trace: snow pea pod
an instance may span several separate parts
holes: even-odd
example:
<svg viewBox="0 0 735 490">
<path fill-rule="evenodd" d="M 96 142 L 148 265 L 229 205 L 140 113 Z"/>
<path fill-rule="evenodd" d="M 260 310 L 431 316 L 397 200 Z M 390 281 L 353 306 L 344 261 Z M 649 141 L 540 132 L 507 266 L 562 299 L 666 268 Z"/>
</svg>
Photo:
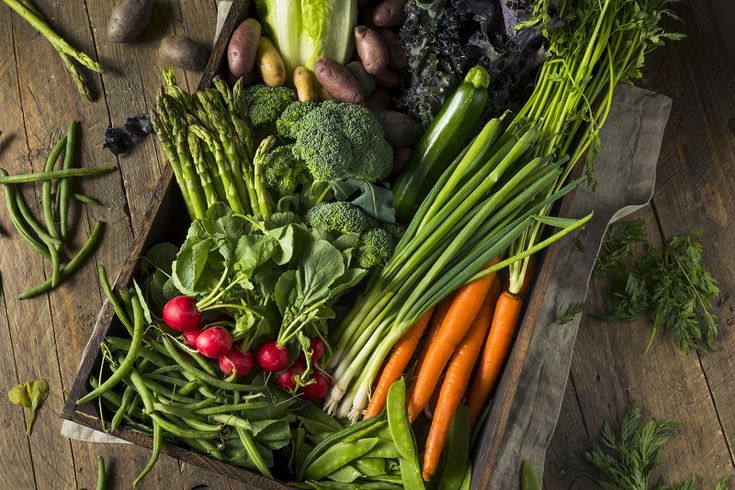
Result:
<svg viewBox="0 0 735 490">
<path fill-rule="evenodd" d="M 358 422 L 339 431 L 335 432 L 329 436 L 321 440 L 307 456 L 304 461 L 304 464 L 299 468 L 296 475 L 299 480 L 303 480 L 304 476 L 304 469 L 308 466 L 332 445 L 344 440 L 350 436 L 363 430 L 376 425 L 382 420 L 378 417 L 373 417 Z"/>
<path fill-rule="evenodd" d="M 354 466 L 348 464 L 343 466 L 328 476 L 329 479 L 337 482 L 344 483 L 351 483 L 362 476 L 361 472 L 357 470 Z"/>
<path fill-rule="evenodd" d="M 344 442 L 336 444 L 328 449 L 310 465 L 306 468 L 305 475 L 308 480 L 321 480 L 345 465 L 362 456 L 375 446 L 380 440 L 377 438 L 366 438 L 358 441 L 347 443 Z"/>
<path fill-rule="evenodd" d="M 465 475 L 467 466 L 469 460 L 470 442 L 470 425 L 469 412 L 467 406 L 463 404 L 458 409 L 453 419 L 442 466 L 443 467 L 439 481 L 439 488 L 449 490 L 458 490 L 461 485 Z"/>
<path fill-rule="evenodd" d="M 103 393 L 110 390 L 120 381 L 131 373 L 134 364 L 138 357 L 142 341 L 144 330 L 144 321 L 142 308 L 139 300 L 137 296 L 132 298 L 132 302 L 134 313 L 134 325 L 133 336 L 130 344 L 130 348 L 116 371 L 103 383 L 86 395 L 77 401 L 78 405 L 86 403 L 97 398 Z"/>
<path fill-rule="evenodd" d="M 405 407 L 405 378 L 402 377 L 391 385 L 388 392 L 386 404 L 386 410 L 390 431 L 395 445 L 400 455 L 400 470 L 404 488 L 408 490 L 421 490 L 425 489 L 418 461 L 416 444 L 409 424 Z"/>
</svg>

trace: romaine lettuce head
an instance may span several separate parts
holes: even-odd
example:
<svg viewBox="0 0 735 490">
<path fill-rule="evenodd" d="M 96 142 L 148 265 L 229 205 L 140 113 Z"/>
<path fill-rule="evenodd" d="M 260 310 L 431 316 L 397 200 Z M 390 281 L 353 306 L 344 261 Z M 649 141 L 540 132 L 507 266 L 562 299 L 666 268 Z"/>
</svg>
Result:
<svg viewBox="0 0 735 490">
<path fill-rule="evenodd" d="M 300 65 L 312 70 L 317 60 L 323 57 L 329 57 L 343 64 L 347 62 L 352 52 L 353 31 L 357 20 L 357 0 L 256 0 L 256 7 L 266 35 L 273 41 L 281 56 L 289 75 L 293 72 L 294 68 Z"/>
</svg>

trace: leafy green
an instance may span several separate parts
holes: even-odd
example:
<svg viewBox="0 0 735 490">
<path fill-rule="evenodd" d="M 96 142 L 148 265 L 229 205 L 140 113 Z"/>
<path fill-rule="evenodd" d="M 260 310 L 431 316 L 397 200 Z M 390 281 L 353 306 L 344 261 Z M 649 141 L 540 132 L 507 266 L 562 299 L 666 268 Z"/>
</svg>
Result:
<svg viewBox="0 0 735 490">
<path fill-rule="evenodd" d="M 580 313 L 584 310 L 584 302 L 572 302 L 566 306 L 563 310 L 558 311 L 555 319 L 553 323 L 559 325 L 563 325 L 568 323 L 572 321 Z"/>
<path fill-rule="evenodd" d="M 669 486 L 661 479 L 654 484 L 652 480 L 652 473 L 661 463 L 660 451 L 679 424 L 675 422 L 667 421 L 657 422 L 653 419 L 642 425 L 640 410 L 634 405 L 630 405 L 622 420 L 619 437 L 614 434 L 608 422 L 604 423 L 600 436 L 601 445 L 596 444 L 591 451 L 586 453 L 586 459 L 597 469 L 601 476 L 598 482 L 603 489 L 608 490 L 688 490 L 696 490 L 695 478 Z M 726 477 L 717 484 L 714 490 L 727 490 L 730 477 Z"/>
<path fill-rule="evenodd" d="M 719 295 L 719 289 L 712 275 L 702 264 L 702 245 L 694 240 L 700 232 L 673 238 L 665 248 L 662 256 L 647 243 L 642 233 L 642 224 L 635 222 L 625 222 L 614 227 L 604 245 L 605 253 L 599 264 L 612 280 L 612 295 L 616 301 L 615 307 L 602 318 L 609 320 L 636 320 L 650 311 L 654 312 L 653 331 L 647 349 L 649 348 L 657 331 L 661 329 L 669 331 L 676 346 L 686 353 L 691 349 L 700 351 L 712 348 L 717 334 L 717 320 L 712 310 L 713 302 Z M 633 245 L 645 242 L 645 253 L 636 257 L 632 256 Z"/>
<path fill-rule="evenodd" d="M 357 0 L 256 0 L 257 11 L 265 32 L 275 45 L 289 74 L 300 65 L 312 70 L 317 60 L 324 57 L 329 57 L 342 64 L 346 63 L 352 51 L 353 30 L 357 20 Z"/>
<path fill-rule="evenodd" d="M 27 421 L 27 435 L 31 435 L 37 412 L 48 396 L 49 392 L 49 387 L 47 381 L 43 379 L 38 379 L 15 385 L 8 391 L 8 398 L 11 403 L 29 409 L 30 412 Z"/>
</svg>

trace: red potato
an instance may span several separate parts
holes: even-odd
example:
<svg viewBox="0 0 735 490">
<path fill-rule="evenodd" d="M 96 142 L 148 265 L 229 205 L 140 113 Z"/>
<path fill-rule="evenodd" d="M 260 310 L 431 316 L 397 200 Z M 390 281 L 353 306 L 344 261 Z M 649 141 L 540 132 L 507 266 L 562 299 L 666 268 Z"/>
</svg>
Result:
<svg viewBox="0 0 735 490">
<path fill-rule="evenodd" d="M 401 25 L 405 19 L 405 10 L 406 0 L 384 0 L 376 6 L 372 14 L 372 21 L 375 26 L 382 27 L 395 27 Z"/>
<path fill-rule="evenodd" d="M 252 72 L 254 67 L 258 45 L 261 34 L 261 25 L 256 19 L 248 18 L 241 23 L 235 30 L 229 42 L 227 52 L 227 60 L 230 73 L 236 77 L 241 77 Z"/>
<path fill-rule="evenodd" d="M 327 92 L 337 100 L 361 105 L 364 101 L 364 94 L 358 81 L 349 70 L 334 60 L 329 58 L 322 58 L 316 62 L 314 73 L 317 79 Z"/>
<path fill-rule="evenodd" d="M 388 67 L 389 59 L 389 52 L 381 36 L 374 30 L 365 26 L 357 26 L 354 31 L 356 51 L 367 73 L 374 75 L 383 71 Z"/>
<path fill-rule="evenodd" d="M 396 69 L 392 68 L 388 68 L 380 73 L 374 75 L 378 86 L 383 88 L 390 89 L 394 89 L 400 87 L 400 73 Z"/>
<path fill-rule="evenodd" d="M 392 108 L 392 98 L 391 94 L 387 91 L 381 88 L 376 88 L 365 100 L 365 106 L 371 109 L 388 109 Z"/>
<path fill-rule="evenodd" d="M 397 69 L 402 69 L 407 67 L 408 63 L 407 57 L 405 51 L 397 34 L 390 30 L 386 29 L 379 29 L 378 31 L 389 53 L 389 66 L 393 67 Z"/>
<path fill-rule="evenodd" d="M 366 71 L 363 65 L 360 61 L 353 61 L 344 66 L 350 71 L 360 84 L 363 90 L 363 94 L 367 97 L 372 93 L 376 85 L 375 79 Z"/>
</svg>

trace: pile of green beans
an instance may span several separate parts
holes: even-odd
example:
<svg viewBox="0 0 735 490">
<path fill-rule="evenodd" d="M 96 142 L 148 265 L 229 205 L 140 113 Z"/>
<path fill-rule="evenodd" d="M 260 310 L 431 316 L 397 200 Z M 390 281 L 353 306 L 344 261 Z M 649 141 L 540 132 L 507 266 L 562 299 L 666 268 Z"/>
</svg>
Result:
<svg viewBox="0 0 735 490">
<path fill-rule="evenodd" d="M 103 174 L 112 171 L 115 167 L 91 168 L 72 168 L 78 139 L 76 121 L 69 125 L 67 133 L 54 147 L 46 160 L 43 172 L 10 176 L 6 171 L 0 167 L 0 185 L 4 186 L 6 208 L 13 226 L 17 233 L 40 255 L 51 262 L 51 276 L 44 282 L 21 293 L 20 299 L 31 298 L 54 288 L 78 269 L 96 246 L 102 233 L 103 223 L 97 221 L 89 236 L 80 249 L 66 264 L 62 265 L 64 241 L 68 236 L 69 207 L 71 197 L 86 203 L 96 203 L 93 198 L 70 191 L 70 178 Z M 41 207 L 43 224 L 36 219 L 17 186 L 21 184 L 41 182 Z M 63 152 L 62 169 L 54 169 Z M 56 191 L 55 196 L 52 189 L 56 182 Z"/>
<path fill-rule="evenodd" d="M 318 431 L 309 434 L 315 443 L 312 447 L 307 440 L 307 426 L 298 430 L 294 447 L 293 464 L 298 481 L 290 484 L 300 488 L 320 490 L 343 489 L 394 489 L 421 490 L 425 488 L 421 474 L 415 440 L 406 415 L 405 404 L 405 381 L 402 377 L 391 386 L 384 412 L 379 416 L 368 418 L 327 435 Z"/>
<path fill-rule="evenodd" d="M 273 478 L 255 436 L 255 421 L 288 419 L 291 405 L 298 400 L 283 393 L 286 399 L 275 399 L 262 384 L 246 384 L 235 382 L 234 377 L 221 379 L 205 360 L 156 327 L 147 324 L 144 308 L 145 301 L 138 290 L 132 289 L 117 297 L 113 292 L 104 269 L 99 267 L 99 276 L 103 289 L 130 338 L 108 336 L 102 343 L 103 358 L 99 373 L 88 379 L 93 390 L 76 401 L 79 405 L 98 399 L 103 427 L 112 433 L 123 425 L 153 437 L 151 459 L 134 482 L 135 486 L 150 472 L 159 457 L 164 437 L 220 460 L 233 462 L 224 441 L 229 437 L 237 437 L 253 466 L 265 476 Z M 102 416 L 106 413 L 113 413 L 110 425 L 106 428 Z"/>
</svg>

